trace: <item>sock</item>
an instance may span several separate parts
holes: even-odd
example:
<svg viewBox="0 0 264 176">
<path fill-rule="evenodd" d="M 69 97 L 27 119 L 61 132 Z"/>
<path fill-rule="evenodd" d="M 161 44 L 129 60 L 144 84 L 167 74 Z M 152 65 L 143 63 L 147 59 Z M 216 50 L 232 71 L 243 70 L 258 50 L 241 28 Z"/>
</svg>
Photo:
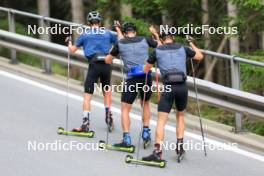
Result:
<svg viewBox="0 0 264 176">
<path fill-rule="evenodd" d="M 183 138 L 177 138 L 177 144 L 183 144 Z"/>
<path fill-rule="evenodd" d="M 149 129 L 149 127 L 147 126 L 143 126 L 143 129 Z"/>
<path fill-rule="evenodd" d="M 109 111 L 109 107 L 106 106 L 105 109 L 106 115 Z"/>
<path fill-rule="evenodd" d="M 129 133 L 130 132 L 124 132 L 123 134 L 123 138 L 126 136 L 130 136 Z"/>
<path fill-rule="evenodd" d="M 177 143 L 176 144 L 177 150 L 180 150 L 182 148 L 183 144 L 183 138 L 177 138 Z"/>
<path fill-rule="evenodd" d="M 83 118 L 88 118 L 89 119 L 90 112 L 88 111 L 83 111 Z"/>
<path fill-rule="evenodd" d="M 158 143 L 154 144 L 154 147 L 155 151 L 160 152 L 161 150 L 160 145 L 161 144 Z"/>
</svg>

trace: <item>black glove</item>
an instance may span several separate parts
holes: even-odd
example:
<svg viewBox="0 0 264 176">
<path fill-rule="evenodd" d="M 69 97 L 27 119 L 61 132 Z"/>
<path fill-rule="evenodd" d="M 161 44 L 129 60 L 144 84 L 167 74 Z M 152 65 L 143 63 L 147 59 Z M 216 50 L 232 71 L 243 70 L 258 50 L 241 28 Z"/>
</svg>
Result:
<svg viewBox="0 0 264 176">
<path fill-rule="evenodd" d="M 67 36 L 69 37 L 66 37 L 65 42 L 68 46 L 69 42 L 72 42 L 72 40 L 71 36 Z"/>
<path fill-rule="evenodd" d="M 114 20 L 112 28 L 114 32 L 115 30 L 116 32 L 116 27 L 119 27 L 120 29 L 121 26 L 119 21 L 118 20 Z"/>
<path fill-rule="evenodd" d="M 186 41 L 189 43 L 193 41 L 194 40 L 190 35 L 186 35 Z"/>
</svg>

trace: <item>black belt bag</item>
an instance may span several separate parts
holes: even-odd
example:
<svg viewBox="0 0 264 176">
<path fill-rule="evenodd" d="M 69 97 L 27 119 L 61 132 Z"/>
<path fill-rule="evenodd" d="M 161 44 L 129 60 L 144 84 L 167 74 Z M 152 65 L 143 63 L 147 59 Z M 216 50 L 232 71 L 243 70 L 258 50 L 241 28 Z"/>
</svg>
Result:
<svg viewBox="0 0 264 176">
<path fill-rule="evenodd" d="M 182 83 L 186 81 L 186 75 L 182 72 L 171 72 L 173 73 L 168 73 L 163 76 L 163 82 L 166 83 Z"/>
<path fill-rule="evenodd" d="M 106 55 L 102 54 L 95 54 L 92 59 L 92 61 L 97 62 L 105 62 L 105 59 Z"/>
</svg>

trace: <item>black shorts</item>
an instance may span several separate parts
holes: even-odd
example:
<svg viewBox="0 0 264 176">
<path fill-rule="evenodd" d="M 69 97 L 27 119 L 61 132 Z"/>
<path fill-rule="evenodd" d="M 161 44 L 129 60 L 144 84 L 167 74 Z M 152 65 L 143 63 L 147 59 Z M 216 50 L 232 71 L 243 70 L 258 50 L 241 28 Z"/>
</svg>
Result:
<svg viewBox="0 0 264 176">
<path fill-rule="evenodd" d="M 188 96 L 188 91 L 187 87 L 186 82 L 184 83 L 171 84 L 171 91 L 169 92 L 162 92 L 158 106 L 158 111 L 160 112 L 164 112 L 169 113 L 171 110 L 173 103 L 175 102 L 176 109 L 179 111 L 181 111 L 185 110 L 187 104 Z"/>
<path fill-rule="evenodd" d="M 94 84 L 97 83 L 99 78 L 102 85 L 102 88 L 104 88 L 104 86 L 110 86 L 111 80 L 111 66 L 110 64 L 106 64 L 103 62 L 99 62 L 95 63 L 91 61 L 89 64 L 89 67 L 85 83 L 84 88 L 85 93 L 93 94 L 94 90 Z"/>
<path fill-rule="evenodd" d="M 137 96 L 139 91 L 141 100 L 143 100 L 144 98 L 144 90 L 146 90 L 145 98 L 145 101 L 149 101 L 151 97 L 152 91 L 151 93 L 152 79 L 151 75 L 148 75 L 147 82 L 148 89 L 145 85 L 145 76 L 139 77 L 137 77 L 131 78 L 125 81 L 124 85 L 123 89 L 124 87 L 121 97 L 121 102 L 127 103 L 132 105 Z M 138 89 L 136 89 L 136 85 L 138 85 Z M 143 91 L 143 87 L 145 86 L 145 88 Z M 130 91 L 129 89 L 130 86 Z"/>
</svg>

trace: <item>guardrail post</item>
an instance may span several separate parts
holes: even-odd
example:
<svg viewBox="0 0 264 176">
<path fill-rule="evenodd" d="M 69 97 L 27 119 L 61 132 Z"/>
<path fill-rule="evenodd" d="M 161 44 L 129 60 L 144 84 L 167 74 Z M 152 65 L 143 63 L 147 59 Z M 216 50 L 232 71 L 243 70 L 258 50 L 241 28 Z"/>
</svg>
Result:
<svg viewBox="0 0 264 176">
<path fill-rule="evenodd" d="M 9 32 L 11 32 L 15 33 L 15 17 L 13 12 L 12 14 L 11 8 L 8 12 L 8 24 Z M 10 62 L 11 64 L 15 64 L 18 63 L 17 59 L 16 50 L 12 49 L 10 51 L 10 57 L 11 61 Z"/>
<path fill-rule="evenodd" d="M 51 63 L 50 59 L 46 58 L 42 58 L 42 67 L 45 73 L 50 74 L 52 73 L 51 67 Z M 49 22 L 45 20 L 45 19 L 44 15 L 43 18 L 39 19 L 39 27 L 43 27 L 44 29 L 49 26 Z M 47 41 L 50 41 L 50 34 L 49 34 L 45 32 L 42 34 L 40 34 L 40 39 Z"/>
<path fill-rule="evenodd" d="M 235 61 L 235 56 L 233 56 L 231 60 L 231 74 L 232 88 L 237 89 L 239 90 L 240 88 L 240 66 L 239 62 Z M 234 131 L 235 133 L 239 133 L 239 132 L 243 131 L 242 126 L 242 114 L 237 112 L 235 114 L 235 126 Z"/>
</svg>

